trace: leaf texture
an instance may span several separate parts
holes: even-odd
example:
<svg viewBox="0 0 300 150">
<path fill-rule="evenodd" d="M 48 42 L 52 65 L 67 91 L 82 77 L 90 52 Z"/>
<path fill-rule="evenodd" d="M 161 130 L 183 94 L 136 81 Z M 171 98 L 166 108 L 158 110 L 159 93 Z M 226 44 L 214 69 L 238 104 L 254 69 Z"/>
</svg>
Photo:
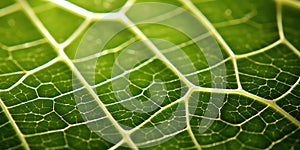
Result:
<svg viewBox="0 0 300 150">
<path fill-rule="evenodd" d="M 300 34 L 299 30 L 300 2 L 295 0 L 246 0 L 242 1 L 222 0 L 128 0 L 81 1 L 77 0 L 62 1 L 58 0 L 43 1 L 29 0 L 1 0 L 0 6 L 0 149 L 300 149 Z M 120 31 L 103 44 L 104 40 L 94 40 L 100 35 L 104 37 L 112 31 L 103 27 L 100 33 L 92 30 L 99 22 Z M 142 8 L 144 3 L 151 7 Z M 189 37 L 188 32 L 195 35 Z M 94 67 L 88 67 L 94 63 Z M 220 53 L 214 51 L 218 49 Z"/>
</svg>

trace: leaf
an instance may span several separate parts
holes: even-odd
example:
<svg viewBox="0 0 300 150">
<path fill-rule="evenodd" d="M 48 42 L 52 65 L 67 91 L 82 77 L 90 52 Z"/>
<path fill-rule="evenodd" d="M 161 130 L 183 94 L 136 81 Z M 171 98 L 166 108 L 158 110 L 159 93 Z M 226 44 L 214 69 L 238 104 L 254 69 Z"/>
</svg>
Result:
<svg viewBox="0 0 300 150">
<path fill-rule="evenodd" d="M 298 28 L 300 11 L 300 2 L 295 0 L 251 0 L 240 1 L 222 0 L 191 0 L 169 1 L 150 0 L 124 1 L 110 0 L 87 2 L 76 0 L 65 1 L 1 0 L 0 6 L 0 149 L 7 149 L 299 149 L 300 121 L 300 58 L 300 33 Z"/>
</svg>

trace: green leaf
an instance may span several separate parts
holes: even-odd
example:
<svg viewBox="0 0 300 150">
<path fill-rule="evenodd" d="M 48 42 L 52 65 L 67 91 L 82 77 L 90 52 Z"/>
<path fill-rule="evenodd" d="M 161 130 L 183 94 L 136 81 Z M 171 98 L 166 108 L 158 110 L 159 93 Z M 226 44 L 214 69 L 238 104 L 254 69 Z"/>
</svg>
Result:
<svg viewBox="0 0 300 150">
<path fill-rule="evenodd" d="M 0 6 L 0 149 L 300 149 L 300 33 L 299 28 L 300 2 L 296 0 L 245 0 L 241 1 L 223 0 L 131 0 L 127 1 L 121 0 L 86 1 L 74 0 L 67 1 L 55 0 L 46 1 L 34 0 L 1 0 Z"/>
</svg>

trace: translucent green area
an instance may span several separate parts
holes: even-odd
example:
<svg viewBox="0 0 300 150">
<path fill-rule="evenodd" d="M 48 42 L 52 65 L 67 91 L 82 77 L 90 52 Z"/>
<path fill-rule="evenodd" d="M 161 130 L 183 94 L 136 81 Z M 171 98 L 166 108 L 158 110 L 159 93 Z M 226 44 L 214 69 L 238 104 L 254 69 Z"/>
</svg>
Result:
<svg viewBox="0 0 300 150">
<path fill-rule="evenodd" d="M 236 2 L 229 0 L 191 0 L 192 7 L 183 1 L 165 0 L 138 0 L 134 3 L 153 2 L 161 2 L 183 8 L 190 12 L 207 27 L 207 32 L 203 32 L 198 38 L 192 39 L 176 29 L 160 24 L 146 23 L 134 24 L 144 37 L 131 28 L 126 28 L 114 36 L 99 50 L 99 45 L 103 41 L 94 41 L 92 36 L 86 48 L 93 48 L 95 53 L 85 52 L 82 58 L 76 58 L 78 47 L 88 31 L 100 18 L 87 18 L 78 8 L 100 15 L 114 13 L 124 6 L 127 0 L 111 0 L 91 1 L 69 0 L 64 3 L 57 1 L 61 6 L 49 1 L 40 1 L 32 0 L 22 1 L 0 0 L 0 149 L 108 149 L 114 147 L 118 149 L 131 149 L 129 143 L 111 143 L 105 138 L 101 137 L 106 128 L 117 131 L 115 125 L 111 124 L 96 131 L 91 128 L 90 124 L 104 124 L 109 115 L 97 121 L 104 111 L 99 105 L 99 100 L 116 122 L 127 128 L 133 128 L 141 125 L 140 129 L 154 127 L 166 122 L 177 113 L 178 123 L 162 127 L 160 132 L 149 131 L 146 135 L 155 138 L 150 142 L 150 147 L 142 147 L 147 136 L 135 137 L 141 133 L 135 132 L 129 135 L 140 149 L 196 149 L 200 147 L 206 149 L 300 149 L 299 141 L 300 137 L 300 87 L 299 83 L 300 69 L 300 61 L 299 2 L 290 0 L 277 1 L 267 0 L 248 0 Z M 150 57 L 135 64 L 125 75 L 113 74 L 113 70 L 120 55 L 136 42 L 142 42 L 141 50 L 152 51 L 152 47 L 144 43 L 143 38 L 150 40 L 167 59 L 172 62 L 172 66 L 152 52 Z M 149 88 L 154 79 L 160 79 L 165 86 L 165 96 L 160 106 L 151 111 L 142 113 L 127 108 L 124 103 L 132 98 L 140 102 L 146 102 L 154 95 Z M 214 50 L 210 43 L 206 43 L 207 37 L 213 37 L 220 48 L 223 58 L 217 58 L 214 64 L 209 64 L 203 49 Z M 121 102 L 117 95 L 119 91 L 113 90 L 113 82 L 124 79 L 126 75 L 130 97 Z M 175 10 L 156 12 L 151 10 L 145 10 L 152 14 L 152 19 L 163 20 L 176 18 L 180 13 Z M 182 130 L 173 135 L 162 134 L 179 124 L 184 124 Z M 184 80 L 185 78 L 196 86 L 188 96 L 179 101 L 191 88 Z M 113 19 L 108 21 L 111 25 L 126 26 L 120 19 Z M 193 67 L 193 72 L 184 72 L 188 66 L 184 59 L 189 59 Z M 138 18 L 150 15 L 136 12 L 125 14 Z M 203 133 L 199 130 L 207 127 L 200 123 L 212 121 L 208 129 Z M 222 69 L 223 64 L 226 69 L 225 75 L 220 77 L 216 73 Z M 87 64 L 96 61 L 96 67 L 92 72 Z M 210 101 L 214 94 L 225 94 L 221 98 Z M 154 39 L 170 41 L 173 45 L 158 42 Z M 177 107 L 189 105 L 176 113 Z M 184 26 L 187 22 L 174 19 Z M 226 82 L 226 87 L 219 86 L 220 82 Z M 179 53 L 176 48 L 181 49 L 183 53 Z M 236 59 L 231 56 L 231 49 Z M 124 58 L 124 63 L 131 58 Z M 198 48 L 197 42 L 203 44 Z M 83 77 L 77 76 L 78 71 Z M 122 64 L 118 66 L 122 71 Z M 179 70 L 177 73 L 173 66 Z M 86 117 L 89 113 L 94 115 Z M 66 45 L 60 45 L 66 41 Z M 120 135 L 116 131 L 114 135 Z"/>
</svg>

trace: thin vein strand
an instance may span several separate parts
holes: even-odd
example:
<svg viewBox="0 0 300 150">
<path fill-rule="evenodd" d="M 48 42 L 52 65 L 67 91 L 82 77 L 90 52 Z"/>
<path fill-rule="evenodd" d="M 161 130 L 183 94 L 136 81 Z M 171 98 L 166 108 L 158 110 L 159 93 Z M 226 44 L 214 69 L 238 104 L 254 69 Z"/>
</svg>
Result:
<svg viewBox="0 0 300 150">
<path fill-rule="evenodd" d="M 244 90 L 238 89 L 218 89 L 208 88 L 198 87 L 194 90 L 196 91 L 207 92 L 221 93 L 230 94 L 235 94 L 244 96 L 258 101 L 274 109 L 284 116 L 293 123 L 299 127 L 300 127 L 300 121 L 298 120 L 290 114 L 288 113 L 277 105 L 274 100 L 269 100 L 258 96 L 248 92 Z"/>
<path fill-rule="evenodd" d="M 281 40 L 284 40 L 285 38 L 283 27 L 282 20 L 282 2 L 280 1 L 276 1 L 276 13 L 277 25 L 279 36 Z"/>
<path fill-rule="evenodd" d="M 13 85 L 6 89 L 0 89 L 0 92 L 5 91 L 9 91 L 21 84 L 27 77 L 37 72 L 50 66 L 54 64 L 59 61 L 59 58 L 57 57 L 44 64 L 38 67 L 28 71 L 24 71 L 25 75 L 21 77 L 18 81 L 13 84 Z"/>
<path fill-rule="evenodd" d="M 63 50 L 63 47 L 55 41 L 55 40 L 43 25 L 41 22 L 30 7 L 28 3 L 22 0 L 18 0 L 18 2 L 22 5 L 23 9 L 32 21 L 38 28 L 47 39 L 51 39 L 49 41 L 55 48 L 55 49 L 58 53 L 60 58 L 65 61 L 65 62 L 71 69 L 77 78 L 78 78 L 94 99 L 95 99 L 99 106 L 108 118 L 109 120 L 120 134 L 123 138 L 126 143 L 133 149 L 137 149 L 137 147 L 126 132 L 118 123 L 113 117 L 99 98 L 95 92 L 90 86 L 84 78 L 79 71 L 68 57 Z"/>
<path fill-rule="evenodd" d="M 234 53 L 232 50 L 222 37 L 215 28 L 210 22 L 196 7 L 193 3 L 188 0 L 180 0 L 180 2 L 184 5 L 196 16 L 199 21 L 203 23 L 203 24 L 212 34 L 216 39 L 221 44 L 232 59 L 233 60 L 233 64 L 236 78 L 238 86 L 238 89 L 242 89 L 242 88 L 239 77 L 238 72 L 238 68 L 236 58 Z"/>
<path fill-rule="evenodd" d="M 292 44 L 287 40 L 286 39 L 282 42 L 288 47 L 300 58 L 300 51 Z"/>
<path fill-rule="evenodd" d="M 291 93 L 300 82 L 300 77 L 298 77 L 298 80 L 290 87 L 291 88 L 279 97 L 273 100 L 275 101 L 275 102 L 281 99 Z"/>
<path fill-rule="evenodd" d="M 16 0 L 20 3 L 18 4 L 21 4 L 22 8 L 25 13 L 32 21 L 37 28 L 45 37 L 54 47 L 58 48 L 59 46 L 59 44 L 57 42 L 52 36 L 42 23 L 39 19 L 35 14 L 33 10 L 32 10 L 30 6 L 26 1 L 22 0 Z"/>
<path fill-rule="evenodd" d="M 238 59 L 245 58 L 255 55 L 265 52 L 277 46 L 283 42 L 281 40 L 277 40 L 277 41 L 269 45 L 258 50 L 253 51 L 245 54 L 236 55 L 237 60 Z"/>
<path fill-rule="evenodd" d="M 276 2 L 281 3 L 285 5 L 299 9 L 300 9 L 300 2 L 296 0 L 276 0 Z"/>
<path fill-rule="evenodd" d="M 46 43 L 47 40 L 45 39 L 40 39 L 38 40 L 29 42 L 13 46 L 12 46 L 5 48 L 9 51 L 15 51 L 23 49 L 32 47 L 40 45 Z"/>
<path fill-rule="evenodd" d="M 20 6 L 18 3 L 14 3 L 16 4 L 13 4 L 4 8 L 0 9 L 0 17 L 13 13 L 19 10 L 20 10 L 21 7 Z"/>
<path fill-rule="evenodd" d="M 22 143 L 22 144 L 26 150 L 30 150 L 30 148 L 23 134 L 14 120 L 14 118 L 12 116 L 4 103 L 0 97 L 0 106 L 4 112 L 7 117 L 13 128 L 16 132 L 17 136 L 18 136 Z"/>
<path fill-rule="evenodd" d="M 187 131 L 191 137 L 192 141 L 197 149 L 200 150 L 201 150 L 201 147 L 196 138 L 191 128 L 190 122 L 189 109 L 189 102 L 188 98 L 186 98 L 185 103 L 185 113 L 186 117 L 185 115 L 186 121 L 186 127 Z M 191 91 L 188 96 L 189 97 L 191 96 L 192 92 L 193 91 Z"/>
<path fill-rule="evenodd" d="M 178 70 L 160 51 L 153 42 L 150 41 L 142 32 L 127 16 L 123 15 L 121 18 L 124 23 L 137 35 L 141 38 L 141 39 L 152 51 L 155 55 L 169 66 L 171 70 L 175 72 L 182 81 L 189 87 L 193 87 L 194 85 Z"/>
</svg>

